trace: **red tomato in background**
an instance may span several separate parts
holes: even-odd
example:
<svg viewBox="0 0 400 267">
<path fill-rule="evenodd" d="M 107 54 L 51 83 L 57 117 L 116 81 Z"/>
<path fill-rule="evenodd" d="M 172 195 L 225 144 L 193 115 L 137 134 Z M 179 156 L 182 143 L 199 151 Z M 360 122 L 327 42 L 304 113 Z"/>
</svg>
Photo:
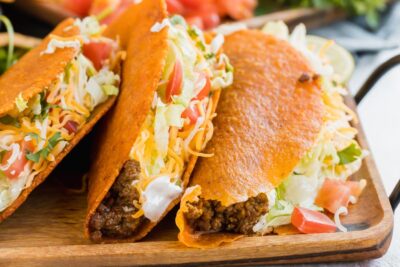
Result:
<svg viewBox="0 0 400 267">
<path fill-rule="evenodd" d="M 190 106 L 184 110 L 182 114 L 182 118 L 188 118 L 190 120 L 190 124 L 195 124 L 197 120 L 200 115 L 200 113 L 196 105 L 192 107 Z"/>
<path fill-rule="evenodd" d="M 320 212 L 307 209 L 303 208 L 296 207 L 293 212 L 291 217 L 291 221 L 292 225 L 296 227 L 300 232 L 308 234 L 315 233 L 330 233 L 335 232 L 337 227 L 333 221 L 329 217 L 324 214 Z"/>
<path fill-rule="evenodd" d="M 325 179 L 324 183 L 319 191 L 315 200 L 315 204 L 331 212 L 331 213 L 335 213 L 340 207 L 347 207 L 350 199 L 351 193 L 350 187 L 346 185 L 346 183 L 340 180 L 332 179 Z"/>
<path fill-rule="evenodd" d="M 181 92 L 182 83 L 183 75 L 182 65 L 180 61 L 178 60 L 177 60 L 174 66 L 174 68 L 169 77 L 168 86 L 167 84 L 166 93 L 166 102 L 171 102 L 172 100 L 172 96 L 175 95 L 179 95 Z"/>
<path fill-rule="evenodd" d="M 252 16 L 254 8 L 257 6 L 257 0 L 232 0 L 228 1 L 224 0 L 215 0 L 219 11 L 220 16 L 225 16 L 227 15 L 236 20 L 248 18 Z"/>
<path fill-rule="evenodd" d="M 215 11 L 204 11 L 199 14 L 203 21 L 203 22 L 205 29 L 210 29 L 215 27 L 219 25 L 221 21 L 219 16 L 217 12 Z"/>
<path fill-rule="evenodd" d="M 99 15 L 107 10 L 107 9 L 111 9 L 110 13 L 105 17 L 101 19 L 101 23 L 104 24 L 108 25 L 109 24 L 121 15 L 133 2 L 132 0 L 94 0 L 89 12 L 90 15 Z"/>
<path fill-rule="evenodd" d="M 187 18 L 191 18 L 195 17 L 197 18 L 201 18 L 204 28 L 205 29 L 207 29 L 215 27 L 220 24 L 220 19 L 216 5 L 212 3 L 208 3 L 206 2 L 201 5 L 194 8 L 187 8 L 185 13 L 185 17 Z M 187 22 L 191 25 L 194 25 L 189 22 L 191 21 Z"/>
<path fill-rule="evenodd" d="M 69 11 L 81 17 L 87 16 L 89 14 L 89 10 L 91 6 L 93 0 L 63 0 L 63 6 Z"/>
<path fill-rule="evenodd" d="M 199 79 L 199 80 L 206 79 L 206 82 L 203 88 L 198 94 L 195 99 L 201 100 L 208 96 L 210 92 L 211 88 L 211 82 L 209 77 L 203 73 L 201 73 Z"/>
<path fill-rule="evenodd" d="M 10 166 L 7 170 L 4 171 L 4 174 L 10 179 L 14 179 L 18 177 L 19 175 L 23 170 L 28 160 L 25 155 L 29 152 L 33 152 L 34 150 L 34 145 L 32 141 L 27 141 L 23 140 L 20 144 L 20 148 L 21 152 L 19 156 Z M 6 165 L 12 154 L 12 151 L 7 151 L 3 157 L 2 161 L 2 165 Z"/>
<path fill-rule="evenodd" d="M 178 0 L 166 0 L 168 11 L 171 14 L 183 14 L 185 10 L 185 9 L 182 3 Z"/>
<path fill-rule="evenodd" d="M 198 27 L 199 29 L 204 30 L 205 26 L 204 25 L 203 19 L 199 16 L 188 16 L 190 17 L 186 17 L 186 21 L 189 25 Z"/>
<path fill-rule="evenodd" d="M 92 42 L 83 45 L 83 52 L 84 56 L 88 58 L 93 64 L 96 69 L 96 70 L 100 70 L 102 68 L 103 64 L 104 61 L 109 58 L 112 51 L 112 46 L 110 43 L 104 42 Z"/>
</svg>

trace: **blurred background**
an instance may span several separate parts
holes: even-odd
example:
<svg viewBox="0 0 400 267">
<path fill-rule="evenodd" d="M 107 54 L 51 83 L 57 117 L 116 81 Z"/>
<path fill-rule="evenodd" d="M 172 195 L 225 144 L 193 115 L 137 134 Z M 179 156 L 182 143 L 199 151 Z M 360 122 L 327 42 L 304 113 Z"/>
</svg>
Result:
<svg viewBox="0 0 400 267">
<path fill-rule="evenodd" d="M 350 66 L 348 78 L 348 87 L 351 94 L 356 95 L 359 89 L 376 67 L 393 56 L 400 55 L 400 4 L 396 1 L 374 0 L 229 0 L 166 0 L 169 12 L 183 15 L 189 23 L 206 30 L 214 28 L 221 24 L 239 21 L 250 27 L 260 27 L 270 20 L 282 20 L 292 27 L 299 23 L 305 23 L 311 34 L 334 40 L 338 44 L 351 52 L 354 62 L 347 62 Z M 358 106 L 360 117 L 372 154 L 375 159 L 387 192 L 391 192 L 400 177 L 400 166 L 398 154 L 400 150 L 400 106 L 397 102 L 400 98 L 400 65 L 386 74 L 374 87 Z M 37 43 L 38 39 L 30 38 L 26 36 L 42 37 L 49 33 L 56 23 L 69 16 L 80 16 L 95 15 L 105 24 L 109 23 L 130 5 L 140 2 L 140 0 L 0 0 L 0 12 L 11 20 L 15 32 L 23 34 L 16 36 L 13 60 L 16 61 L 26 51 Z M 395 216 L 395 228 L 391 247 L 386 255 L 381 259 L 355 264 L 359 266 L 400 266 L 400 211 Z M 3 33 L 0 37 L 0 73 L 6 69 L 7 46 L 7 34 Z M 5 24 L 1 23 L 1 31 L 6 32 Z"/>
</svg>

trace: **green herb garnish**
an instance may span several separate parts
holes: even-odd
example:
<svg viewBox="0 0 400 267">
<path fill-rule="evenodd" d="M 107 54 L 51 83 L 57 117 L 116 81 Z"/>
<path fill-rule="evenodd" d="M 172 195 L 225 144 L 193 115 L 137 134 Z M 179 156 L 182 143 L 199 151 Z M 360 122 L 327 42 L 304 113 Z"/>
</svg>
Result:
<svg viewBox="0 0 400 267">
<path fill-rule="evenodd" d="M 362 154 L 362 150 L 354 143 L 348 146 L 348 147 L 342 150 L 337 153 L 340 159 L 340 165 L 344 165 L 350 163 L 351 163 L 360 158 Z"/>
<path fill-rule="evenodd" d="M 20 128 L 21 126 L 18 120 L 15 118 L 9 115 L 6 115 L 0 118 L 0 123 L 5 125 L 9 125 L 13 126 L 17 128 Z"/>
<path fill-rule="evenodd" d="M 205 45 L 202 43 L 204 42 L 198 41 L 197 44 L 198 47 L 204 52 L 206 49 Z"/>
<path fill-rule="evenodd" d="M 215 57 L 215 54 L 213 53 L 208 53 L 204 55 L 205 59 L 207 60 L 211 59 Z"/>
<path fill-rule="evenodd" d="M 27 153 L 26 156 L 27 159 L 32 161 L 36 163 L 39 162 L 41 156 L 44 159 L 46 159 L 51 152 L 58 143 L 64 139 L 61 138 L 61 134 L 60 132 L 56 132 L 49 140 L 47 146 L 40 150 L 35 153 Z"/>
</svg>

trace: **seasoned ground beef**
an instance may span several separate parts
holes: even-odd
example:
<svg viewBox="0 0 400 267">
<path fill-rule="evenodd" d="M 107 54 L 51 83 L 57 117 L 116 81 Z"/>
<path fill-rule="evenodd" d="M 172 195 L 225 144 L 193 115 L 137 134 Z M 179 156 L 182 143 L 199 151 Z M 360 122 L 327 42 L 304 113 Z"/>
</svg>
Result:
<svg viewBox="0 0 400 267">
<path fill-rule="evenodd" d="M 262 193 L 257 196 L 250 198 L 245 202 L 237 203 L 227 207 L 222 206 L 220 202 L 215 200 L 205 200 L 200 198 L 198 202 L 193 202 L 187 203 L 188 208 L 188 212 L 184 214 L 191 228 L 197 231 L 207 231 L 205 232 L 224 231 L 245 234 L 252 234 L 253 232 L 252 228 L 256 224 L 260 217 L 268 211 L 268 200 L 265 194 Z"/>
<path fill-rule="evenodd" d="M 132 182 L 139 179 L 140 169 L 140 164 L 136 161 L 130 160 L 125 163 L 123 168 L 110 190 L 90 220 L 90 236 L 93 241 L 101 241 L 102 237 L 106 237 L 121 238 L 128 237 L 134 234 L 139 225 L 146 219 L 142 217 L 137 219 L 132 218 L 132 216 L 138 209 L 133 205 L 133 201 L 139 199 L 139 194 L 135 187 L 132 186 Z"/>
</svg>

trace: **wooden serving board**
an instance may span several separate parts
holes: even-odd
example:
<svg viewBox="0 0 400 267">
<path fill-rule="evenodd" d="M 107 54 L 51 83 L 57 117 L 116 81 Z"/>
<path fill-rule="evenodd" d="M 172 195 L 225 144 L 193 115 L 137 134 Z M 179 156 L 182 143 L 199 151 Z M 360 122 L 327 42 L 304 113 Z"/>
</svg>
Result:
<svg viewBox="0 0 400 267">
<path fill-rule="evenodd" d="M 381 257 L 388 248 L 392 237 L 393 221 L 393 214 L 374 162 L 372 156 L 366 158 L 360 171 L 354 175 L 354 179 L 366 179 L 368 184 L 357 204 L 350 207 L 348 216 L 343 219 L 344 224 L 351 231 L 346 233 L 340 232 L 328 234 L 292 235 L 281 236 L 247 237 L 219 248 L 202 250 L 188 248 L 177 242 L 177 230 L 174 224 L 175 210 L 144 240 L 136 243 L 112 244 L 92 244 L 83 237 L 83 224 L 86 206 L 86 194 L 70 193 L 64 184 L 72 184 L 81 181 L 82 170 L 87 169 L 89 136 L 69 156 L 45 183 L 36 190 L 19 210 L 7 220 L 0 224 L 0 265 L 47 265 L 52 266 L 91 265 L 177 265 L 197 265 L 201 263 L 208 265 L 226 265 L 243 266 L 264 264 L 345 261 L 354 261 Z M 365 137 L 359 124 L 354 124 L 360 131 L 358 138 L 360 143 L 364 148 L 368 148 Z M 356 104 L 349 97 L 346 102 L 354 109 Z"/>
</svg>

